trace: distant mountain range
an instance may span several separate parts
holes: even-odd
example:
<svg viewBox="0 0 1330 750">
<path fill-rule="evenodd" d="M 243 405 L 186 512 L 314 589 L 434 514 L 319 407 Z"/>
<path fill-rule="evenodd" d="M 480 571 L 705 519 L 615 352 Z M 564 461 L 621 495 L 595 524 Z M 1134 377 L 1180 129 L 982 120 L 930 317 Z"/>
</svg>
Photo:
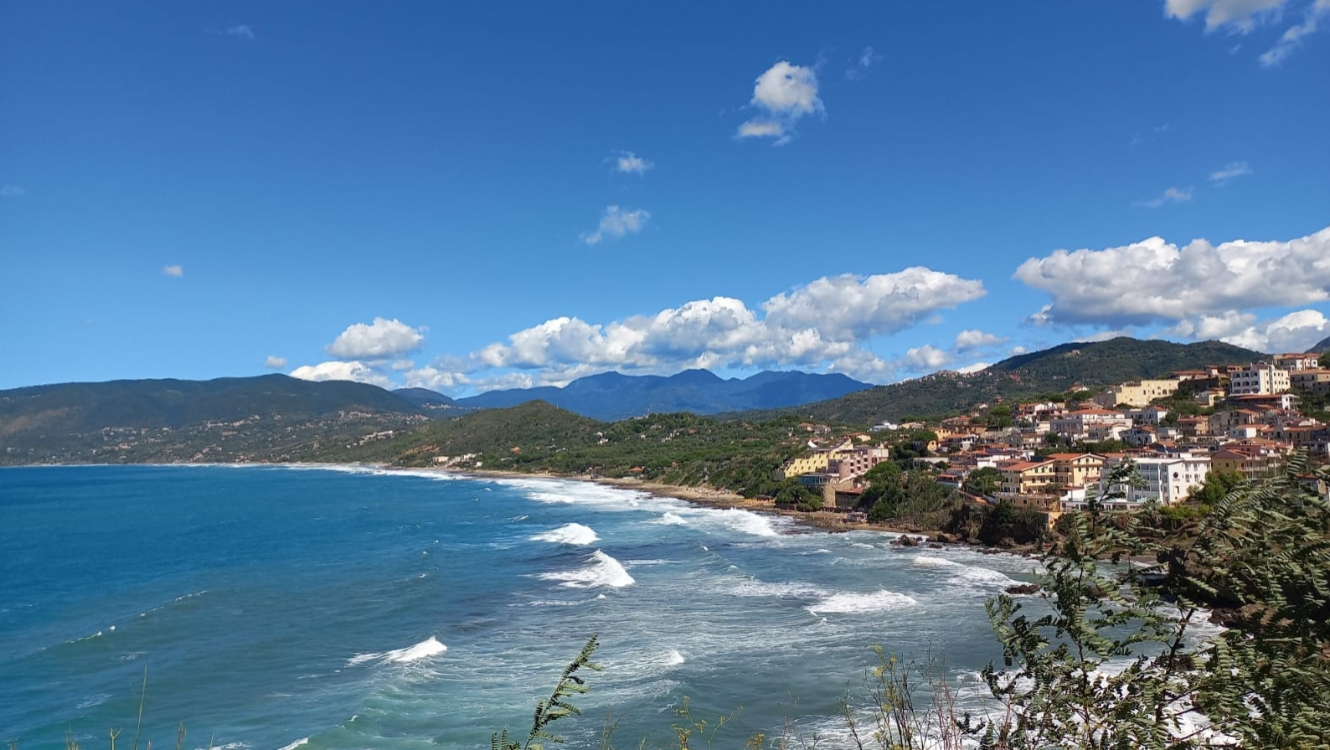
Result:
<svg viewBox="0 0 1330 750">
<path fill-rule="evenodd" d="M 1318 353 L 1324 353 L 1330 351 L 1330 336 L 1315 345 L 1307 351 Z"/>
<path fill-rule="evenodd" d="M 705 415 L 727 412 L 780 408 L 835 398 L 873 387 L 840 374 L 812 374 L 794 371 L 765 371 L 743 379 L 723 379 L 707 370 L 695 369 L 668 376 L 630 376 L 612 372 L 581 378 L 563 387 L 543 387 L 494 391 L 453 401 L 457 407 L 492 408 L 508 407 L 535 400 L 542 400 L 568 411 L 602 421 L 610 421 L 649 414 L 685 411 Z"/>
<path fill-rule="evenodd" d="M 1186 344 L 1120 337 L 1105 342 L 1070 343 L 1006 359 L 974 374 L 943 372 L 913 380 L 857 392 L 834 400 L 767 412 L 757 416 L 796 413 L 815 420 L 866 423 L 901 420 L 904 416 L 941 417 L 965 411 L 980 403 L 1026 397 L 1043 393 L 1062 392 L 1077 386 L 1093 389 L 1131 380 L 1160 377 L 1177 370 L 1192 369 L 1209 364 L 1243 364 L 1269 358 L 1266 354 L 1215 341 Z"/>
<path fill-rule="evenodd" d="M 706 370 L 691 370 L 667 377 L 607 373 L 574 380 L 569 386 L 495 391 L 457 400 L 419 387 L 390 392 L 372 385 L 343 381 L 311 382 L 280 375 L 200 381 L 146 380 L 59 384 L 0 391 L 0 463 L 302 460 L 397 435 L 433 419 L 540 400 L 602 423 L 642 415 L 685 411 L 703 415 L 743 414 L 747 420 L 786 415 L 866 425 L 907 416 L 936 417 L 962 412 L 982 402 L 1107 385 L 1212 364 L 1246 363 L 1266 358 L 1265 354 L 1217 342 L 1187 344 L 1119 338 L 1100 343 L 1071 343 L 1005 360 L 968 376 L 950 372 L 876 388 L 839 374 L 765 372 L 743 379 L 723 379 Z M 1330 338 L 1317 348 L 1330 348 Z"/>
</svg>

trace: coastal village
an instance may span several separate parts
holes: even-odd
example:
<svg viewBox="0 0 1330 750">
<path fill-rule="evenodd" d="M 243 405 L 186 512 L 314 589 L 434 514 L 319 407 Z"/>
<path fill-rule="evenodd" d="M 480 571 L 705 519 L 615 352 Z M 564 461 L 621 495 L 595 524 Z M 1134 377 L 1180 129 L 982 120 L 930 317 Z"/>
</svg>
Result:
<svg viewBox="0 0 1330 750">
<path fill-rule="evenodd" d="M 1026 402 L 979 404 L 968 414 L 932 422 L 881 423 L 864 433 L 836 434 L 824 425 L 804 425 L 819 437 L 809 442 L 809 451 L 780 468 L 775 479 L 795 479 L 806 488 L 822 495 L 822 509 L 862 515 L 861 495 L 869 488 L 868 472 L 884 461 L 901 460 L 903 451 L 914 466 L 932 470 L 939 484 L 950 486 L 977 501 L 1031 509 L 1043 515 L 1050 526 L 1065 512 L 1083 510 L 1097 497 L 1107 510 L 1136 510 L 1148 504 L 1171 506 L 1188 505 L 1213 471 L 1252 480 L 1277 473 L 1294 451 L 1305 451 L 1314 465 L 1330 464 L 1330 425 L 1308 414 L 1304 401 L 1323 403 L 1330 390 L 1330 373 L 1321 354 L 1290 353 L 1243 365 L 1212 366 L 1175 372 L 1165 378 L 1121 383 L 1094 393 L 1075 386 L 1066 392 Z M 1143 482 L 1107 486 L 1113 467 L 1130 460 Z M 1308 488 L 1326 497 L 1326 482 L 1308 476 Z"/>
</svg>

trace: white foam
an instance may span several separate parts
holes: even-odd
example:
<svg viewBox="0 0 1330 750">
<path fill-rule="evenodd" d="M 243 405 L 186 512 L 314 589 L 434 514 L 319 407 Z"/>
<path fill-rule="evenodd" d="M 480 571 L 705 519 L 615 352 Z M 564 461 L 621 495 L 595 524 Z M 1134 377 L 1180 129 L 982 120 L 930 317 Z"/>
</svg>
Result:
<svg viewBox="0 0 1330 750">
<path fill-rule="evenodd" d="M 375 653 L 357 654 L 347 661 L 347 665 L 352 666 L 375 661 L 382 663 L 408 664 L 442 654 L 447 650 L 446 646 L 437 640 L 434 635 L 429 638 L 406 648 L 393 650 L 381 653 Z"/>
<path fill-rule="evenodd" d="M 840 593 L 827 597 L 814 605 L 808 607 L 809 612 L 815 615 L 825 613 L 854 613 L 871 612 L 917 605 L 917 601 L 906 595 L 886 590 L 880 590 L 873 593 Z"/>
<path fill-rule="evenodd" d="M 672 649 L 664 656 L 664 664 L 667 666 L 676 666 L 686 662 L 686 659 L 678 650 Z"/>
<path fill-rule="evenodd" d="M 679 515 L 673 512 L 667 512 L 653 521 L 652 523 L 663 525 L 687 525 L 687 521 Z"/>
<path fill-rule="evenodd" d="M 913 558 L 912 565 L 916 567 L 931 568 L 957 568 L 964 567 L 962 564 L 942 557 L 927 555 L 921 555 Z"/>
<path fill-rule="evenodd" d="M 805 583 L 791 581 L 787 582 L 772 583 L 753 579 L 744 579 L 737 582 L 732 589 L 732 595 L 746 597 L 807 598 L 824 597 L 828 594 L 824 589 Z"/>
<path fill-rule="evenodd" d="M 780 536 L 773 523 L 773 517 L 759 514 L 750 511 L 734 508 L 729 508 L 722 510 L 709 510 L 705 511 L 708 517 L 715 519 L 723 526 L 731 530 L 762 537 L 776 537 Z"/>
<path fill-rule="evenodd" d="M 310 737 L 304 737 L 293 742 L 281 748 L 280 750 L 294 750 L 306 744 L 310 741 Z"/>
<path fill-rule="evenodd" d="M 550 504 L 573 504 L 595 506 L 608 510 L 631 510 L 636 507 L 636 503 L 648 496 L 641 492 L 576 481 L 551 479 L 510 479 L 506 478 L 495 482 L 522 490 L 528 499 L 538 502 Z"/>
<path fill-rule="evenodd" d="M 533 541 L 542 541 L 559 544 L 567 544 L 581 546 L 589 545 L 597 541 L 599 537 L 595 531 L 589 527 L 578 523 L 569 523 L 552 530 L 534 535 L 529 538 Z"/>
<path fill-rule="evenodd" d="M 597 549 L 588 559 L 589 565 L 579 570 L 564 572 L 542 573 L 539 577 L 545 580 L 561 581 L 561 586 L 573 588 L 591 588 L 601 586 L 620 588 L 632 585 L 635 581 L 618 560 Z"/>
</svg>

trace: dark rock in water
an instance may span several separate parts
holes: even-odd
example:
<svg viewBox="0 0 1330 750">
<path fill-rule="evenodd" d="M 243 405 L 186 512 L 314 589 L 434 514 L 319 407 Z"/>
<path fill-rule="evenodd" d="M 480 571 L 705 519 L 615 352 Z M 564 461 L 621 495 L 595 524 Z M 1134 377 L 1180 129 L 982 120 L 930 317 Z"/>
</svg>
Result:
<svg viewBox="0 0 1330 750">
<path fill-rule="evenodd" d="M 1006 594 L 1017 595 L 1032 595 L 1038 593 L 1042 588 L 1039 584 L 1030 583 L 1028 584 L 1021 584 L 1009 586 L 1005 590 Z"/>
<path fill-rule="evenodd" d="M 935 542 L 928 545 L 930 549 L 943 549 L 944 545 Z"/>
<path fill-rule="evenodd" d="M 998 546 L 1004 549 L 1011 549 L 1017 547 L 1018 545 L 1016 541 L 1010 537 L 1004 537 L 999 540 L 997 547 Z"/>
<path fill-rule="evenodd" d="M 903 534 L 890 543 L 895 546 L 908 547 L 912 548 L 918 546 L 919 542 L 911 536 Z"/>
<path fill-rule="evenodd" d="M 958 539 L 954 535 L 943 532 L 938 532 L 932 535 L 932 540 L 934 543 L 947 544 L 954 544 L 958 542 Z"/>
</svg>

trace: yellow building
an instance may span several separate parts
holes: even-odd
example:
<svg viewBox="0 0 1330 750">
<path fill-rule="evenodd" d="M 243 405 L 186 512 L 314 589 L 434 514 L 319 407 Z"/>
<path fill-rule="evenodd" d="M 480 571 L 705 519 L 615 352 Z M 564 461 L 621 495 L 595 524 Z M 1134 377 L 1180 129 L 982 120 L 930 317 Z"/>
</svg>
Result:
<svg viewBox="0 0 1330 750">
<path fill-rule="evenodd" d="M 1171 396 L 1177 391 L 1180 381 L 1175 378 L 1165 380 L 1144 380 L 1112 386 L 1104 392 L 1094 397 L 1094 402 L 1108 409 L 1122 403 L 1137 408 L 1149 405 L 1153 400 Z"/>
</svg>

